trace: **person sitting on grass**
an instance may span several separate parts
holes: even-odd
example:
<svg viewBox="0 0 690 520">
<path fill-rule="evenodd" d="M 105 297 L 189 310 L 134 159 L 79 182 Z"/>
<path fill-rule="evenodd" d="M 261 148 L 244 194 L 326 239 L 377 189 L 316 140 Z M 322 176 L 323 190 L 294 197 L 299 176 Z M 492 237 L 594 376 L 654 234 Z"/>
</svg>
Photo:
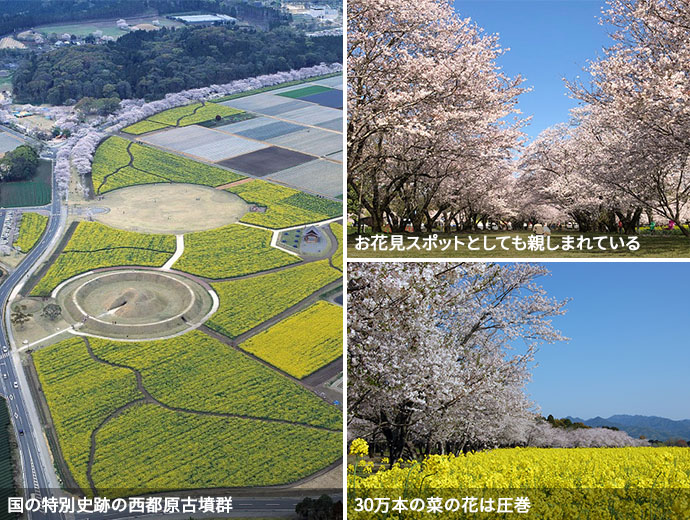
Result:
<svg viewBox="0 0 690 520">
<path fill-rule="evenodd" d="M 542 224 L 538 223 L 536 224 L 534 224 L 533 231 L 534 234 L 537 235 L 543 235 L 544 233 L 544 227 Z"/>
</svg>

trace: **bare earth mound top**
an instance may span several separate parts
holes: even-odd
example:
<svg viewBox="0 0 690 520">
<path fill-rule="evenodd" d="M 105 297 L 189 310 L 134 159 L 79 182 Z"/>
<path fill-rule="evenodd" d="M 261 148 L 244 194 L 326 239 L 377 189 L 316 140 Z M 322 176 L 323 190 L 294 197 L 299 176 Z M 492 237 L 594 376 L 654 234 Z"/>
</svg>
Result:
<svg viewBox="0 0 690 520">
<path fill-rule="evenodd" d="M 139 290 L 131 287 L 124 290 L 121 294 L 110 301 L 106 306 L 110 312 L 114 315 L 125 318 L 130 317 L 154 315 L 160 313 L 166 308 L 167 304 L 163 299 L 159 293 L 155 293 L 149 290 Z"/>
<path fill-rule="evenodd" d="M 57 293 L 56 300 L 63 309 L 63 317 L 81 333 L 118 339 L 144 339 L 165 337 L 180 333 L 195 327 L 206 321 L 215 308 L 211 289 L 188 276 L 152 269 L 122 269 L 115 268 L 77 276 L 68 281 Z"/>
<path fill-rule="evenodd" d="M 238 196 L 226 191 L 202 186 L 186 184 L 155 184 L 151 185 L 133 186 L 115 190 L 102 196 L 102 200 L 95 200 L 91 205 L 104 208 L 109 208 L 109 212 L 93 214 L 94 219 L 112 227 L 139 232 L 170 234 L 178 234 L 213 229 L 238 221 L 248 210 L 248 205 Z"/>
</svg>

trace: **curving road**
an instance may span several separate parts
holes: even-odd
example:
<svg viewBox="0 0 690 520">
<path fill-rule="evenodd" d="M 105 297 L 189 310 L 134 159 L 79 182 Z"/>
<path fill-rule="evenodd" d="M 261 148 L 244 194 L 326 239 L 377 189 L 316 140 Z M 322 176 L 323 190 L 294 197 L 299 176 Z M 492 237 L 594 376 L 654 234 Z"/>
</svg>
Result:
<svg viewBox="0 0 690 520">
<path fill-rule="evenodd" d="M 55 180 L 53 175 L 51 204 L 41 209 L 50 209 L 50 218 L 45 232 L 41 239 L 14 271 L 5 278 L 0 285 L 0 308 L 2 312 L 0 323 L 0 393 L 7 398 L 21 459 L 24 498 L 32 496 L 38 498 L 68 496 L 61 488 L 46 440 L 17 349 L 11 349 L 9 311 L 7 304 L 45 258 L 50 255 L 61 235 L 67 219 L 67 207 L 59 196 Z M 230 514 L 193 515 L 197 518 L 244 516 L 285 516 L 294 512 L 296 504 L 311 493 L 302 491 L 290 496 L 233 497 L 234 512 Z M 100 514 L 26 513 L 28 520 L 109 520 L 142 519 L 153 520 L 163 516 L 154 514 L 132 514 L 116 513 Z M 189 514 L 165 515 L 165 520 L 190 519 Z M 331 495 L 334 500 L 343 500 L 342 494 Z M 179 496 L 187 496 L 182 491 Z"/>
</svg>

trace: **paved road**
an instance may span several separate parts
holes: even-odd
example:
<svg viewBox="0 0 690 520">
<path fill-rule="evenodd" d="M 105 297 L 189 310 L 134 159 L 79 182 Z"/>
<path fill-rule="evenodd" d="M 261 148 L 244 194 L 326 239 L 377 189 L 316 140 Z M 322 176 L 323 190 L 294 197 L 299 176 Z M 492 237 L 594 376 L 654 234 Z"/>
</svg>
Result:
<svg viewBox="0 0 690 520">
<path fill-rule="evenodd" d="M 15 291 L 16 286 L 26 280 L 45 256 L 50 254 L 62 232 L 67 218 L 67 207 L 58 195 L 57 187 L 53 176 L 53 200 L 49 206 L 50 218 L 46 231 L 39 242 L 13 272 L 0 283 L 0 308 L 3 312 L 0 322 L 0 373 L 0 393 L 7 398 L 20 452 L 25 497 L 32 495 L 37 498 L 67 496 L 61 491 L 50 453 L 30 391 L 17 349 L 10 349 L 9 333 L 10 335 L 9 312 L 4 311 L 8 301 Z M 232 516 L 276 516 L 292 513 L 297 503 L 302 500 L 301 496 L 281 497 L 237 497 L 233 500 L 234 512 L 230 514 L 193 515 L 198 518 Z M 109 520 L 142 519 L 153 520 L 162 516 L 153 514 L 125 515 L 121 513 L 78 515 L 55 513 L 28 513 L 29 520 Z M 189 514 L 165 515 L 164 518 L 172 520 L 190 518 Z M 342 500 L 342 495 L 335 495 L 333 500 Z M 3 218 L 5 212 L 0 210 Z"/>
<path fill-rule="evenodd" d="M 2 374 L 0 381 L 0 390 L 8 401 L 19 446 L 26 495 L 33 494 L 37 497 L 42 497 L 59 487 L 51 461 L 47 445 L 28 386 L 17 349 L 10 350 L 8 318 L 9 312 L 3 312 L 3 318 L 0 322 L 0 342 L 2 346 L 2 353 L 0 357 L 0 367 Z M 53 177 L 53 199 L 50 205 L 50 218 L 46 231 L 40 241 L 15 270 L 4 279 L 0 285 L 0 308 L 4 309 L 16 285 L 23 281 L 60 233 L 66 217 Z M 46 515 L 32 514 L 31 519 L 42 520 Z M 63 520 L 65 515 L 53 515 L 52 518 Z"/>
</svg>

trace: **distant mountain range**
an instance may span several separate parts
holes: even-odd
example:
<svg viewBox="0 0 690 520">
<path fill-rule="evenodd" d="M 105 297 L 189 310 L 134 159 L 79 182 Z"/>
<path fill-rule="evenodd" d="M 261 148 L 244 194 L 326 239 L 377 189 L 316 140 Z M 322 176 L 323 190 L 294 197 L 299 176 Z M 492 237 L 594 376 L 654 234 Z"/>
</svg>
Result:
<svg viewBox="0 0 690 520">
<path fill-rule="evenodd" d="M 614 415 L 608 418 L 597 417 L 585 420 L 575 417 L 567 417 L 573 422 L 582 422 L 587 425 L 593 427 L 601 427 L 605 426 L 616 427 L 620 430 L 628 433 L 631 437 L 638 438 L 642 434 L 648 439 L 653 439 L 663 441 L 680 438 L 690 441 L 690 420 L 673 420 L 665 418 L 653 416 L 631 415 Z"/>
</svg>

